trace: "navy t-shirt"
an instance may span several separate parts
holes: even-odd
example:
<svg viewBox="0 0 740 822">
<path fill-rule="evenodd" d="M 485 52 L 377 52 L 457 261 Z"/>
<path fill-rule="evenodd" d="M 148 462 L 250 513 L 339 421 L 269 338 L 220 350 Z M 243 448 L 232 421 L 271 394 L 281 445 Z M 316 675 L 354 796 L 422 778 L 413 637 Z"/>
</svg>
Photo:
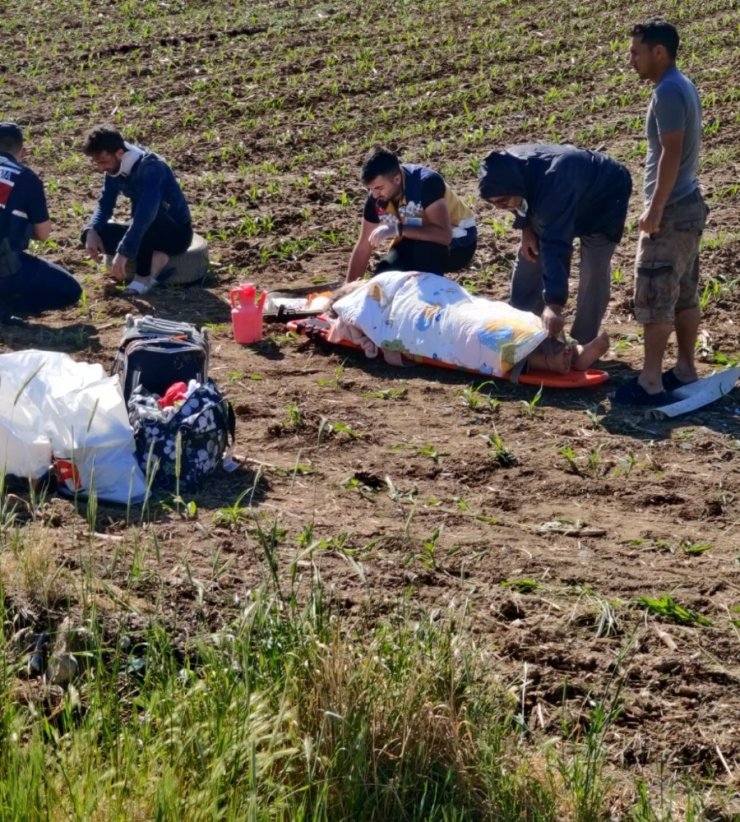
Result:
<svg viewBox="0 0 740 822">
<path fill-rule="evenodd" d="M 409 164 L 401 165 L 403 177 L 403 188 L 399 202 L 387 201 L 376 198 L 369 194 L 364 207 L 364 219 L 371 223 L 400 222 L 407 226 L 423 226 L 426 208 L 443 198 L 447 206 L 452 227 L 452 239 L 451 246 L 465 246 L 476 242 L 477 234 L 475 218 L 471 210 L 454 191 L 449 188 L 441 175 L 425 166 Z"/>
<path fill-rule="evenodd" d="M 49 217 L 43 185 L 40 179 L 31 169 L 17 161 L 10 153 L 0 153 L 0 237 L 7 237 L 11 248 L 16 251 L 23 251 L 27 248 L 32 235 L 33 226 L 48 221 Z"/>
<path fill-rule="evenodd" d="M 445 196 L 445 181 L 440 175 L 427 167 L 404 164 L 402 168 L 404 181 L 404 189 L 399 204 L 392 203 L 376 198 L 369 194 L 364 209 L 364 219 L 373 223 L 378 223 L 387 219 L 390 215 L 404 222 L 411 221 L 415 218 L 420 218 L 425 208 Z"/>
</svg>

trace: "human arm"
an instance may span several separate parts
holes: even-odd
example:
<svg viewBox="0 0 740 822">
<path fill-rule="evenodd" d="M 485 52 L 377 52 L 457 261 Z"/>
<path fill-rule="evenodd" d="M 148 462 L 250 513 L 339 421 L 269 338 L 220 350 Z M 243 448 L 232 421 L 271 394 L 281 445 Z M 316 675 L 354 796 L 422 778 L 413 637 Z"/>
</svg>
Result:
<svg viewBox="0 0 740 822">
<path fill-rule="evenodd" d="M 110 268 L 110 274 L 117 282 L 125 282 L 127 275 L 127 268 L 128 258 L 119 252 L 114 255 Z"/>
<path fill-rule="evenodd" d="M 44 241 L 49 237 L 51 229 L 51 223 L 43 185 L 40 179 L 34 172 L 27 170 L 22 175 L 22 182 L 19 186 L 19 191 L 23 190 L 21 209 L 25 214 L 27 219 L 26 232 L 26 238 L 40 241 Z"/>
<path fill-rule="evenodd" d="M 154 158 L 139 160 L 138 166 L 133 173 L 138 179 L 132 181 L 132 186 L 137 192 L 132 204 L 132 216 L 131 223 L 118 246 L 117 252 L 128 259 L 136 257 L 143 237 L 149 227 L 156 217 L 161 207 L 163 190 L 166 180 L 166 167 L 163 162 Z"/>
<path fill-rule="evenodd" d="M 51 222 L 48 218 L 47 220 L 32 224 L 31 236 L 34 240 L 43 241 L 47 240 L 51 232 Z"/>
<path fill-rule="evenodd" d="M 452 242 L 452 226 L 449 211 L 444 198 L 440 198 L 425 207 L 423 222 L 418 223 L 403 222 L 402 234 L 404 238 L 435 243 L 447 246 Z"/>
<path fill-rule="evenodd" d="M 638 226 L 641 231 L 649 235 L 657 233 L 660 229 L 664 209 L 676 182 L 680 166 L 684 135 L 684 131 L 672 131 L 659 134 L 661 149 L 657 170 L 656 186 L 650 202 L 639 218 Z"/>
<path fill-rule="evenodd" d="M 361 278 L 367 270 L 372 253 L 373 247 L 370 243 L 370 236 L 375 229 L 380 225 L 363 218 L 361 226 L 360 234 L 351 255 L 345 281 L 348 283 Z"/>
<path fill-rule="evenodd" d="M 561 213 L 555 216 L 551 215 L 544 218 L 539 237 L 539 257 L 542 267 L 544 300 L 546 305 L 561 308 L 567 303 L 569 278 L 575 227 L 575 208 L 572 202 L 566 202 Z"/>
<path fill-rule="evenodd" d="M 562 315 L 565 306 L 553 303 L 549 303 L 545 307 L 542 313 L 541 318 L 543 326 L 548 333 L 548 337 L 556 338 L 560 335 L 565 325 L 565 321 Z"/>
<path fill-rule="evenodd" d="M 89 257 L 96 262 L 100 262 L 105 252 L 104 244 L 99 234 L 94 228 L 91 227 L 86 230 L 84 237 L 86 251 Z"/>
<path fill-rule="evenodd" d="M 96 231 L 104 227 L 112 215 L 115 207 L 119 192 L 119 185 L 117 179 L 107 174 L 104 177 L 103 184 L 94 213 L 86 226 L 86 230 L 92 229 Z"/>
<path fill-rule="evenodd" d="M 545 305 L 542 315 L 543 324 L 550 337 L 558 337 L 564 326 L 564 321 L 562 316 L 568 297 L 568 283 L 572 251 L 572 237 L 569 241 L 566 235 L 559 234 L 556 226 L 550 226 L 548 232 L 544 232 L 540 240 L 540 252 L 542 261 L 543 283 L 543 294 Z"/>
</svg>

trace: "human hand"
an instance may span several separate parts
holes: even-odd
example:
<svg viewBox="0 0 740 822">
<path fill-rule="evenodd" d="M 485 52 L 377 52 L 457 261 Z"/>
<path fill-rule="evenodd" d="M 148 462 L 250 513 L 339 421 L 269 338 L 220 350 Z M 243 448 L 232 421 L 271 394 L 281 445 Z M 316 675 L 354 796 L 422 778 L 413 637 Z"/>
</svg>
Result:
<svg viewBox="0 0 740 822">
<path fill-rule="evenodd" d="M 539 255 L 539 238 L 532 228 L 526 227 L 522 229 L 521 246 L 521 252 L 522 256 L 526 261 L 535 262 Z"/>
<path fill-rule="evenodd" d="M 640 231 L 651 236 L 659 232 L 660 230 L 663 213 L 663 208 L 658 208 L 652 204 L 639 216 L 638 225 Z"/>
<path fill-rule="evenodd" d="M 111 266 L 110 273 L 113 278 L 119 282 L 125 282 L 127 273 L 126 268 L 128 262 L 128 258 L 119 253 L 116 253 L 113 259 Z"/>
<path fill-rule="evenodd" d="M 563 306 L 549 305 L 545 307 L 541 317 L 544 328 L 548 333 L 549 337 L 556 338 L 560 335 L 564 327 L 565 322 L 562 316 Z"/>
<path fill-rule="evenodd" d="M 89 257 L 97 263 L 100 262 L 104 253 L 104 246 L 99 234 L 92 228 L 87 231 L 86 236 L 85 247 Z"/>
<path fill-rule="evenodd" d="M 386 241 L 397 237 L 399 233 L 398 225 L 397 221 L 392 223 L 384 223 L 380 225 L 372 231 L 368 239 L 370 244 L 374 247 L 380 245 Z"/>
</svg>

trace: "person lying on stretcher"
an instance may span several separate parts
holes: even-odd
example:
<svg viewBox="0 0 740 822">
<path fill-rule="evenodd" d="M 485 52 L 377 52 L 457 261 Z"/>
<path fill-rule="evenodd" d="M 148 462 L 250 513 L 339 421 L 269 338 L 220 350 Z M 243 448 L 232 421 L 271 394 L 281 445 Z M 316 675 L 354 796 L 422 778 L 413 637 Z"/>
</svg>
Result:
<svg viewBox="0 0 740 822">
<path fill-rule="evenodd" d="M 387 271 L 370 279 L 347 284 L 334 293 L 331 306 L 332 324 L 329 341 L 348 340 L 360 344 L 368 356 L 376 356 L 379 348 L 388 362 L 399 364 L 402 356 L 421 357 L 494 376 L 505 377 L 515 368 L 526 364 L 527 369 L 566 373 L 573 369 L 586 370 L 608 350 L 609 340 L 605 332 L 584 345 L 550 339 L 538 315 L 513 308 L 506 303 L 472 295 L 455 282 L 439 275 L 420 272 Z"/>
</svg>

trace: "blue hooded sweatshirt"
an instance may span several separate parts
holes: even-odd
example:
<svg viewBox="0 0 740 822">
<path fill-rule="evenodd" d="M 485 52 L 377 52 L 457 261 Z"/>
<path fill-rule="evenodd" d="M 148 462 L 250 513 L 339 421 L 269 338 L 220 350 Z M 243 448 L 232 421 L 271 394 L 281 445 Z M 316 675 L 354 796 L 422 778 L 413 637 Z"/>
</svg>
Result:
<svg viewBox="0 0 740 822">
<path fill-rule="evenodd" d="M 618 162 L 601 153 L 584 150 L 568 145 L 542 144 L 522 144 L 491 152 L 482 163 L 479 184 L 480 196 L 485 199 L 501 196 L 522 196 L 528 204 L 524 216 L 518 215 L 514 223 L 515 228 L 530 227 L 538 235 L 544 282 L 544 299 L 547 304 L 564 305 L 567 301 L 570 264 L 574 238 L 601 233 L 615 243 L 620 241 L 623 232 L 632 185 L 629 171 Z"/>
<path fill-rule="evenodd" d="M 189 207 L 178 182 L 166 161 L 154 152 L 144 149 L 143 154 L 135 163 L 128 174 L 121 173 L 117 175 L 105 174 L 102 191 L 96 208 L 87 226 L 99 231 L 112 216 L 118 196 L 122 194 L 131 200 L 131 223 L 117 249 L 126 258 L 136 258 L 144 234 L 160 212 L 165 213 L 176 223 L 184 226 L 192 222 Z"/>
</svg>

